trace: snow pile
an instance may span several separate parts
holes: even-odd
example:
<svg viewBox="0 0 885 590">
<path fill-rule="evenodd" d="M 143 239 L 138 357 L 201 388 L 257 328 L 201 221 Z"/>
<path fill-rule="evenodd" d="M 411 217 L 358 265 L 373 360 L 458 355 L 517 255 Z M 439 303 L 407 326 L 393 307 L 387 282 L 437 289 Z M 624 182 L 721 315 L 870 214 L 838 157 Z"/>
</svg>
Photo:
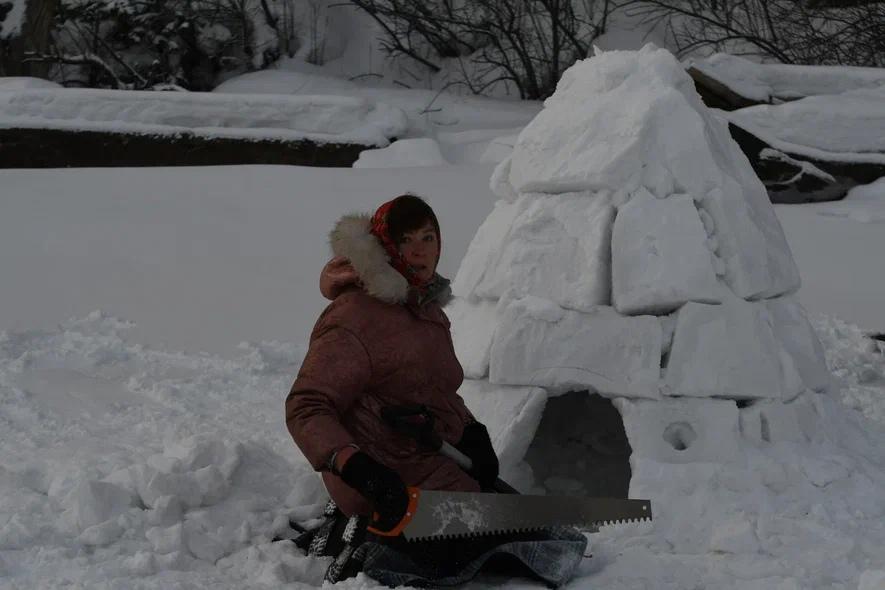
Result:
<svg viewBox="0 0 885 590">
<path fill-rule="evenodd" d="M 382 168 L 443 166 L 448 164 L 444 157 L 436 140 L 430 138 L 401 139 L 394 142 L 386 148 L 367 150 L 362 151 L 353 165 L 354 168 Z"/>
<path fill-rule="evenodd" d="M 6 91 L 0 87 L 0 128 L 39 128 L 169 135 L 190 134 L 202 137 L 286 140 L 311 140 L 317 142 L 336 142 L 386 146 L 390 138 L 403 134 L 407 124 L 405 115 L 397 108 L 363 99 L 344 96 L 284 96 L 122 91 L 82 89 Z"/>
<path fill-rule="evenodd" d="M 885 100 L 885 86 L 859 89 L 832 96 L 814 96 L 779 105 L 759 105 L 720 114 L 724 117 L 757 136 L 776 149 L 813 158 L 832 161 L 885 164 L 885 113 L 881 107 Z"/>
<path fill-rule="evenodd" d="M 767 64 L 756 63 L 738 56 L 720 53 L 702 59 L 689 61 L 688 65 L 721 82 L 745 98 L 762 102 L 777 102 L 818 95 L 832 95 L 863 88 L 885 88 L 885 73 L 881 68 L 792 65 L 771 63 Z"/>
<path fill-rule="evenodd" d="M 885 514 L 876 489 L 885 482 L 885 455 L 881 429 L 870 432 L 861 417 L 844 409 L 831 395 L 835 391 L 820 342 L 797 299 L 798 273 L 766 192 L 720 120 L 703 106 L 688 76 L 668 51 L 646 48 L 638 52 L 609 52 L 568 69 L 541 114 L 521 133 L 511 157 L 497 168 L 491 184 L 501 198 L 478 232 L 453 283 L 458 300 L 452 311 L 456 349 L 469 379 L 461 392 L 480 419 L 488 421 L 507 476 L 525 489 L 541 492 L 563 489 L 561 478 L 535 482 L 529 466 L 518 462 L 526 441 L 515 443 L 511 428 L 537 425 L 548 397 L 572 391 L 597 392 L 613 401 L 622 418 L 632 452 L 630 496 L 651 499 L 657 510 L 654 523 L 605 529 L 599 537 L 618 558 L 591 580 L 602 588 L 636 577 L 639 560 L 656 556 L 657 587 L 686 587 L 685 573 L 667 565 L 669 555 L 727 556 L 735 565 L 732 574 L 754 585 L 741 586 L 720 572 L 704 578 L 715 587 L 805 588 L 824 581 L 856 584 L 858 571 L 873 580 L 884 553 L 885 525 L 867 523 Z"/>
<path fill-rule="evenodd" d="M 0 407 L 4 434 L 0 442 L 0 553 L 17 556 L 0 575 L 17 579 L 26 587 L 54 587 L 62 580 L 92 588 L 114 578 L 142 580 L 156 575 L 205 577 L 210 570 L 236 587 L 259 581 L 273 585 L 294 581 L 319 584 L 325 564 L 305 557 L 290 544 L 272 543 L 274 537 L 289 532 L 289 518 L 310 526 L 322 512 L 326 498 L 320 479 L 293 450 L 281 417 L 282 398 L 303 355 L 303 348 L 277 343 L 243 344 L 239 358 L 227 361 L 214 357 L 161 352 L 128 343 L 123 337 L 132 325 L 96 312 L 84 318 L 67 321 L 53 331 L 0 332 Z"/>
</svg>

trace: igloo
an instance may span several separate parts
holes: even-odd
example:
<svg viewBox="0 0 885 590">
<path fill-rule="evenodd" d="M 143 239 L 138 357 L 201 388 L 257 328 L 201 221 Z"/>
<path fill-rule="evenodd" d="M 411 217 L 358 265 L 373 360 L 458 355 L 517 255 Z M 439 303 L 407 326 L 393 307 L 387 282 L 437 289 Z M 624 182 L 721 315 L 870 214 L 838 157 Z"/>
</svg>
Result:
<svg viewBox="0 0 885 590">
<path fill-rule="evenodd" d="M 457 299 L 449 309 L 456 349 L 467 377 L 460 393 L 480 419 L 488 424 L 506 476 L 522 491 L 627 495 L 632 464 L 645 458 L 664 463 L 726 462 L 743 440 L 758 441 L 800 436 L 808 397 L 828 389 L 829 377 L 820 345 L 795 294 L 800 285 L 798 271 L 764 187 L 729 134 L 726 123 L 703 105 L 690 78 L 670 52 L 650 46 L 638 51 L 611 51 L 583 61 L 567 70 L 541 112 L 520 134 L 511 155 L 497 166 L 490 183 L 500 200 L 476 233 L 452 285 Z"/>
</svg>

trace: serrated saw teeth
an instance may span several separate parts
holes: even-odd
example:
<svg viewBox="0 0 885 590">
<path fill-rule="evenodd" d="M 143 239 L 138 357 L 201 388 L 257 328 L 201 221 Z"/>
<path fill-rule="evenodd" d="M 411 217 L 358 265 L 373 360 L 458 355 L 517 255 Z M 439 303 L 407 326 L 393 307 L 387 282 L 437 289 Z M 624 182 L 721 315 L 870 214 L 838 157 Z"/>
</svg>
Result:
<svg viewBox="0 0 885 590">
<path fill-rule="evenodd" d="M 426 490 L 414 490 L 415 510 L 410 512 L 410 517 L 394 534 L 402 534 L 409 542 L 431 539 L 466 539 L 488 536 L 496 536 L 569 527 L 592 533 L 602 527 L 651 520 L 652 510 L 649 500 L 614 498 L 590 498 L 559 496 L 538 496 L 514 494 L 493 494 L 477 492 L 457 492 Z"/>
</svg>

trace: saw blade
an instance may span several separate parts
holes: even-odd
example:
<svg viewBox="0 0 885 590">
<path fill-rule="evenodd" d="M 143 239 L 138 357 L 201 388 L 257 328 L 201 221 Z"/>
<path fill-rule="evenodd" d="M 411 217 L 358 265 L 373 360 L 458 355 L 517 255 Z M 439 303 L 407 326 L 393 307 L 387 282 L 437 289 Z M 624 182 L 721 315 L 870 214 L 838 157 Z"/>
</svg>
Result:
<svg viewBox="0 0 885 590">
<path fill-rule="evenodd" d="M 650 501 L 614 498 L 591 498 L 560 496 L 543 496 L 420 490 L 408 524 L 401 530 L 404 537 L 410 541 L 430 539 L 465 537 L 547 529 L 559 526 L 572 526 L 585 530 L 612 524 L 652 520 Z"/>
</svg>

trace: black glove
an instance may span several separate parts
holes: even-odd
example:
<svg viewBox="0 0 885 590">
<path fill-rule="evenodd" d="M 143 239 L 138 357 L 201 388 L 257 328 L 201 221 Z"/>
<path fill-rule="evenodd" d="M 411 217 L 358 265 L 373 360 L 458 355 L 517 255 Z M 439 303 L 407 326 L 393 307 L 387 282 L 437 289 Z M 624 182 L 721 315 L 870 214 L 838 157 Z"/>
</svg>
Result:
<svg viewBox="0 0 885 590">
<path fill-rule="evenodd" d="M 368 500 L 380 517 L 371 524 L 381 530 L 391 530 L 404 516 L 408 507 L 409 499 L 405 484 L 397 473 L 374 459 L 364 452 L 356 452 L 347 461 L 341 471 L 341 479 L 347 484 L 356 490 Z"/>
<path fill-rule="evenodd" d="M 470 474 L 480 483 L 483 488 L 492 488 L 498 476 L 499 470 L 499 462 L 494 450 L 486 427 L 478 422 L 472 422 L 465 426 L 461 440 L 454 446 L 460 451 L 469 457 L 473 464 Z"/>
</svg>

